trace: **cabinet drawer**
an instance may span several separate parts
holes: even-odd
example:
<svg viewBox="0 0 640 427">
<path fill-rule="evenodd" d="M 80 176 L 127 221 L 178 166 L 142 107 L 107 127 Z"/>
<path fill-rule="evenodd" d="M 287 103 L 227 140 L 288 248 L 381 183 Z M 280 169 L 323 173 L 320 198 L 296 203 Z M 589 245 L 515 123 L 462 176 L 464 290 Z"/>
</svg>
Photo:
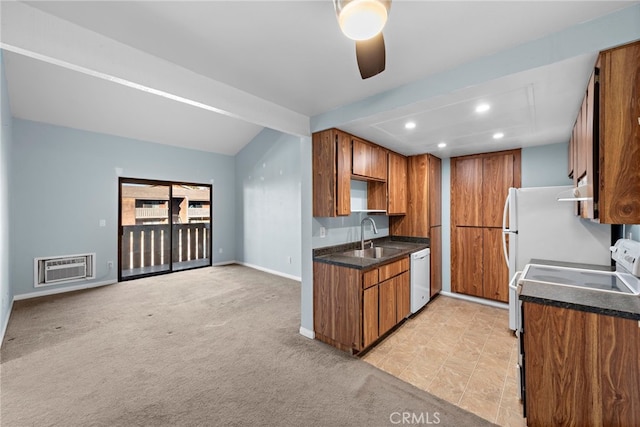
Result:
<svg viewBox="0 0 640 427">
<path fill-rule="evenodd" d="M 384 265 L 379 268 L 379 281 L 382 282 L 403 272 L 409 270 L 409 259 L 410 258 L 406 257 L 395 262 Z"/>
<path fill-rule="evenodd" d="M 376 269 L 363 273 L 363 289 L 366 289 L 372 286 L 377 285 L 379 281 L 378 271 L 377 267 Z"/>
</svg>

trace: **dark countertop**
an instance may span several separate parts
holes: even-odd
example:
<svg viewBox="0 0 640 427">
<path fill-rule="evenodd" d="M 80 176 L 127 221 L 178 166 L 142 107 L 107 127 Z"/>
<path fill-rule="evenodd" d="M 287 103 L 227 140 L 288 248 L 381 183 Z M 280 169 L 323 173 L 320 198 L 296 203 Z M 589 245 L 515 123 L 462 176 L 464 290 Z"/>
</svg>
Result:
<svg viewBox="0 0 640 427">
<path fill-rule="evenodd" d="M 524 279 L 519 299 L 524 301 L 594 313 L 636 320 L 640 320 L 640 296 L 599 291 L 586 288 L 578 288 L 540 283 L 541 282 L 529 282 Z M 608 266 L 570 263 L 537 259 L 531 259 L 530 264 L 548 265 L 604 271 L 614 271 L 614 267 Z"/>
<path fill-rule="evenodd" d="M 389 257 L 375 258 L 360 258 L 340 255 L 344 252 L 355 249 L 360 249 L 360 241 L 356 242 L 314 249 L 313 252 L 313 261 L 362 270 L 376 267 L 405 257 L 412 253 L 422 249 L 429 248 L 429 238 L 418 238 L 395 236 L 381 237 L 383 238 L 364 240 L 367 242 L 373 240 L 374 247 L 387 246 L 391 246 L 395 248 L 401 249 L 401 252 Z"/>
</svg>

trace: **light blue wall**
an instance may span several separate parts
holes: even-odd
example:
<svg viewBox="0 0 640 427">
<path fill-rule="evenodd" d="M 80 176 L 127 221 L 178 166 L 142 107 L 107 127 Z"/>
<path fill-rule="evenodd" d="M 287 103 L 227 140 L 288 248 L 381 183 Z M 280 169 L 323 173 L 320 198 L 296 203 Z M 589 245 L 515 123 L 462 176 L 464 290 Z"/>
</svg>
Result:
<svg viewBox="0 0 640 427">
<path fill-rule="evenodd" d="M 233 261 L 235 254 L 235 178 L 233 157 L 157 144 L 22 120 L 14 119 L 12 163 L 14 167 L 10 189 L 12 234 L 10 238 L 13 291 L 16 296 L 43 290 L 50 290 L 56 287 L 33 288 L 33 261 L 34 257 L 96 252 L 96 283 L 116 281 L 116 269 L 107 270 L 107 261 L 117 261 L 118 174 L 123 177 L 153 179 L 213 184 L 213 263 Z M 98 226 L 101 219 L 106 220 L 106 227 Z M 78 282 L 58 287 L 73 287 Z"/>
<path fill-rule="evenodd" d="M 640 241 L 640 225 L 635 224 L 637 225 L 628 225 L 626 229 L 626 233 L 625 237 L 628 237 L 628 234 L 631 233 L 631 237 L 633 240 Z"/>
<path fill-rule="evenodd" d="M 370 216 L 376 224 L 378 234 L 374 234 L 373 228 L 369 222 L 365 223 L 364 231 L 365 239 L 370 239 L 382 237 L 389 235 L 389 221 L 388 216 L 376 214 L 367 215 L 366 213 L 353 213 L 349 216 L 330 218 L 322 218 L 314 217 L 312 225 L 313 248 L 316 248 L 360 241 L 361 222 L 365 217 Z M 320 228 L 325 227 L 325 238 L 320 237 Z"/>
<path fill-rule="evenodd" d="M 309 165 L 309 167 L 301 167 L 301 238 L 301 271 L 302 275 L 301 290 L 301 332 L 308 337 L 313 337 L 313 275 L 312 252 L 312 202 L 313 198 L 312 183 L 312 139 L 308 137 L 306 138 L 301 138 L 300 151 L 300 157 L 301 165 Z"/>
<path fill-rule="evenodd" d="M 0 254 L 0 342 L 2 339 L 8 322 L 13 296 L 11 282 L 9 241 L 11 230 L 9 226 L 10 220 L 10 188 L 12 164 L 10 160 L 13 142 L 12 131 L 12 123 L 3 58 L 1 49 L 0 52 L 0 132 Z"/>
<path fill-rule="evenodd" d="M 540 187 L 549 186 L 572 185 L 572 180 L 568 178 L 567 174 L 568 160 L 568 143 L 560 143 L 531 147 L 522 149 L 522 168 L 521 173 L 522 183 L 522 187 Z"/>
<path fill-rule="evenodd" d="M 300 138 L 269 129 L 265 129 L 237 154 L 235 159 L 237 200 L 236 207 L 236 215 L 238 219 L 236 245 L 236 260 L 245 264 L 299 278 L 301 274 L 301 142 Z"/>
</svg>

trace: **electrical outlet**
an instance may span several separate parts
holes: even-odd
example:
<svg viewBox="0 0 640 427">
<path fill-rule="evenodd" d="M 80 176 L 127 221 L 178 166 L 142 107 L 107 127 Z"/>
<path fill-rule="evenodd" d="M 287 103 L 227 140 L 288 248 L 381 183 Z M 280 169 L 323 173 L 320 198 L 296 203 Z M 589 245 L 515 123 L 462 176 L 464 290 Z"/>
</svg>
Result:
<svg viewBox="0 0 640 427">
<path fill-rule="evenodd" d="M 288 263 L 291 264 L 292 262 L 292 258 L 290 255 L 288 258 Z"/>
<path fill-rule="evenodd" d="M 114 262 L 112 261 L 108 261 L 107 264 L 108 268 L 111 269 L 114 267 Z"/>
<path fill-rule="evenodd" d="M 223 252 L 223 248 L 219 248 L 219 253 L 222 254 Z"/>
<path fill-rule="evenodd" d="M 326 236 L 326 228 L 322 226 L 321 226 L 319 231 L 320 237 L 321 238 L 325 238 Z"/>
</svg>

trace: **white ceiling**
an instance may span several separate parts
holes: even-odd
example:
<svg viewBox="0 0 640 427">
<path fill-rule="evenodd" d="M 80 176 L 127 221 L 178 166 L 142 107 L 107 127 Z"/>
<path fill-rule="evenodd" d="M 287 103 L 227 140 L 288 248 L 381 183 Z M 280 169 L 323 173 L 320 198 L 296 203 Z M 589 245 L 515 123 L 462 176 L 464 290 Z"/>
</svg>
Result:
<svg viewBox="0 0 640 427">
<path fill-rule="evenodd" d="M 265 104 L 251 102 L 255 111 L 249 115 L 221 108 L 223 114 L 172 100 L 67 67 L 51 60 L 26 56 L 19 49 L 4 54 L 12 113 L 15 117 L 197 149 L 234 155 L 265 126 L 287 131 L 287 127 L 261 117 L 260 111 L 283 112 L 290 117 L 312 117 L 531 41 L 639 2 L 592 1 L 541 2 L 429 1 L 394 0 L 384 33 L 387 50 L 387 68 L 381 75 L 361 81 L 355 60 L 355 45 L 340 33 L 331 0 L 319 1 L 251 1 L 33 2 L 20 6 L 48 16 L 67 25 L 70 40 L 89 38 L 96 34 L 116 42 L 162 60 L 166 66 L 177 66 L 208 80 L 235 89 L 237 97 L 248 94 Z M 405 154 L 432 152 L 446 156 L 566 141 L 576 115 L 596 52 L 484 83 L 341 124 L 341 128 Z M 482 117 L 469 113 L 479 101 L 489 101 L 493 108 Z M 409 117 L 419 124 L 413 132 L 406 131 L 402 124 Z M 14 11 L 3 2 L 3 28 Z M 499 129 L 505 133 L 505 138 L 496 143 L 490 136 Z M 40 29 L 23 30 L 21 34 L 37 39 Z M 174 83 L 166 80 L 166 92 L 173 93 Z M 442 140 L 449 145 L 444 151 L 435 147 Z M 156 73 L 163 74 L 159 66 L 145 74 Z M 228 95 L 219 103 L 230 102 Z M 113 73 L 91 68 L 109 75 Z"/>
</svg>

